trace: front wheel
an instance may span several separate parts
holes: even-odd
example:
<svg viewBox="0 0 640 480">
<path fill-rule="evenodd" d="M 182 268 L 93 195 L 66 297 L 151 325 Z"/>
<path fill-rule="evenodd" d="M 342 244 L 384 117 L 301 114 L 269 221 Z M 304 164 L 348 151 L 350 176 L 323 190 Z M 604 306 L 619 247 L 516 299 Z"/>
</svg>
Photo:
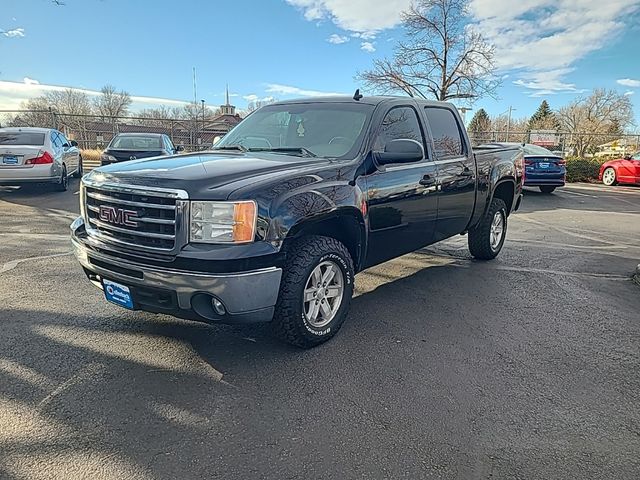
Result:
<svg viewBox="0 0 640 480">
<path fill-rule="evenodd" d="M 602 177 L 603 184 L 607 186 L 611 186 L 615 184 L 616 182 L 616 173 L 614 169 L 615 168 L 609 167 L 604 170 Z"/>
<path fill-rule="evenodd" d="M 545 185 L 547 186 L 540 186 L 539 188 L 541 192 L 545 194 L 549 194 L 553 192 L 556 188 L 555 186 L 551 186 Z"/>
<path fill-rule="evenodd" d="M 336 239 L 319 236 L 308 236 L 296 241 L 287 252 L 287 265 L 284 270 L 273 322 L 273 327 L 276 334 L 288 343 L 304 348 L 309 348 L 320 344 L 330 339 L 339 330 L 347 315 L 353 291 L 354 269 L 352 258 L 344 245 Z"/>
<path fill-rule="evenodd" d="M 77 170 L 76 171 L 74 174 L 74 177 L 77 178 L 81 178 L 83 174 L 83 162 L 82 157 L 79 157 Z"/>
<path fill-rule="evenodd" d="M 58 191 L 62 192 L 67 191 L 68 187 L 68 177 L 67 170 L 65 165 L 62 166 L 62 171 L 60 179 L 55 185 L 55 189 Z"/>
<path fill-rule="evenodd" d="M 494 198 L 491 203 L 486 215 L 479 224 L 468 232 L 468 244 L 470 252 L 475 258 L 483 260 L 489 260 L 494 258 L 498 255 L 502 248 L 506 237 L 507 225 L 507 210 L 504 201 L 498 198 Z"/>
</svg>

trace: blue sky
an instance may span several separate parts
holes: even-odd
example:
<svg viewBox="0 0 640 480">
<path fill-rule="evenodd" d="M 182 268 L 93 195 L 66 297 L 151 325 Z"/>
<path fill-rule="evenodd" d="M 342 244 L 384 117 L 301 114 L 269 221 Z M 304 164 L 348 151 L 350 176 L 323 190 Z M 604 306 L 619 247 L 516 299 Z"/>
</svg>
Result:
<svg viewBox="0 0 640 480">
<path fill-rule="evenodd" d="M 198 97 L 210 105 L 222 103 L 225 85 L 228 81 L 233 103 L 243 109 L 250 99 L 273 97 L 283 99 L 322 93 L 352 93 L 358 85 L 353 78 L 356 71 L 368 68 L 374 58 L 391 55 L 394 41 L 402 37 L 398 16 L 411 0 L 243 0 L 207 2 L 192 0 L 65 0 L 62 7 L 49 0 L 3 0 L 0 15 L 0 108 L 15 108 L 25 99 L 62 86 L 95 91 L 108 82 L 131 93 L 138 109 L 162 103 L 172 106 L 193 99 L 192 67 L 197 67 Z M 472 108 L 484 107 L 492 114 L 499 114 L 514 106 L 514 117 L 530 116 L 544 97 L 554 109 L 595 87 L 612 88 L 629 95 L 636 106 L 636 122 L 640 127 L 640 15 L 637 0 L 470 0 L 472 19 L 496 47 L 502 85 L 498 100 L 480 99 Z"/>
</svg>

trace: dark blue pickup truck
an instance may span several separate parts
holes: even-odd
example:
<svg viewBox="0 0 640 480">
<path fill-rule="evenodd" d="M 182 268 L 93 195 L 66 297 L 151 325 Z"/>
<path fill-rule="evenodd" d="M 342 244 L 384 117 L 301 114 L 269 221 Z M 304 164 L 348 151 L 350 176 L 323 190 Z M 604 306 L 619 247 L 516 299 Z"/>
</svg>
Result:
<svg viewBox="0 0 640 480">
<path fill-rule="evenodd" d="M 505 240 L 508 217 L 520 205 L 524 167 L 521 147 L 489 146 L 473 151 L 456 108 L 452 104 L 399 97 L 365 97 L 351 96 L 286 101 L 268 105 L 251 114 L 210 151 L 131 161 L 99 168 L 84 176 L 81 186 L 81 215 L 71 226 L 75 253 L 89 279 L 104 291 L 106 299 L 123 307 L 167 314 L 201 321 L 226 323 L 268 321 L 283 339 L 301 347 L 315 346 L 334 336 L 348 315 L 355 274 L 366 268 L 458 234 L 467 234 L 470 251 L 478 259 L 489 260 L 499 254 Z"/>
</svg>

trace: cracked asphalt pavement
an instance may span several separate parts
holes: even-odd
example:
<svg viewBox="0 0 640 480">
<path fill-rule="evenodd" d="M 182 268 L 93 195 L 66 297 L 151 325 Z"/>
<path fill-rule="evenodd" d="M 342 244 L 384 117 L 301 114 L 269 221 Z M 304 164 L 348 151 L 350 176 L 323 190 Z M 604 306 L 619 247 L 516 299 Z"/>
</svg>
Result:
<svg viewBox="0 0 640 480">
<path fill-rule="evenodd" d="M 90 478 L 95 479 L 139 478 L 300 479 L 636 479 L 640 477 L 640 287 L 630 279 L 640 259 L 640 188 L 574 184 L 547 196 L 528 190 L 520 212 L 510 217 L 507 241 L 501 255 L 491 263 L 472 261 L 464 237 L 458 237 L 378 266 L 356 276 L 356 297 L 342 331 L 328 344 L 306 352 L 277 342 L 265 325 L 246 327 L 215 326 L 125 310 L 104 301 L 100 292 L 88 282 L 70 252 L 67 227 L 78 212 L 77 180 L 67 193 L 0 187 L 0 479 Z"/>
</svg>

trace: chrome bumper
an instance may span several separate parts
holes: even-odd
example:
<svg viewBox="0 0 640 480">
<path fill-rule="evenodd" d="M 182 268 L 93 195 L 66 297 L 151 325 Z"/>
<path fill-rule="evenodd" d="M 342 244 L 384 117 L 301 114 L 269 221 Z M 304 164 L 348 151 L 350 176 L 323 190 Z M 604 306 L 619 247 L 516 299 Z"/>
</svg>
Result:
<svg viewBox="0 0 640 480">
<path fill-rule="evenodd" d="M 96 285 L 101 287 L 100 280 L 106 279 L 118 282 L 131 288 L 133 292 L 135 309 L 171 314 L 178 317 L 224 323 L 245 323 L 271 320 L 278 295 L 282 273 L 282 269 L 274 267 L 245 272 L 216 274 L 196 273 L 135 263 L 110 255 L 98 252 L 85 246 L 76 233 L 85 227 L 80 216 L 72 225 L 72 243 L 75 256 Z M 155 290 L 169 293 L 176 298 L 175 308 L 163 310 L 136 301 L 136 287 L 147 290 L 146 295 Z M 221 301 L 225 308 L 225 315 L 219 315 L 210 307 L 210 300 L 214 297 Z M 100 278 L 92 279 L 90 273 Z"/>
</svg>

